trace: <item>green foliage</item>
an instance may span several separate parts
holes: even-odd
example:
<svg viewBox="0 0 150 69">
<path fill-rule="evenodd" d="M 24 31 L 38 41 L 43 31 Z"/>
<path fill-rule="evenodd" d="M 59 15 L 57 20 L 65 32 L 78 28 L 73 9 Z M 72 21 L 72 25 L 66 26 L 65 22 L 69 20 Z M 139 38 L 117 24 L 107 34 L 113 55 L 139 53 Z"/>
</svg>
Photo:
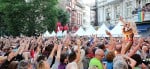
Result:
<svg viewBox="0 0 150 69">
<path fill-rule="evenodd" d="M 1 26 L 5 28 L 5 32 L 7 32 L 7 34 L 11 34 L 15 36 L 19 35 L 22 29 L 23 23 L 22 24 L 21 20 L 23 16 L 23 12 L 22 11 L 24 10 L 20 10 L 22 5 L 23 6 L 25 5 L 21 4 L 24 2 L 20 0 L 21 1 L 18 1 L 16 0 L 16 3 L 10 0 L 0 0 L 0 12 L 1 12 L 5 15 L 1 16 L 2 18 L 1 19 L 3 22 L 2 23 L 7 26 Z"/>
<path fill-rule="evenodd" d="M 61 9 L 58 9 L 58 19 L 62 24 L 63 26 L 67 24 L 69 20 L 69 14 L 65 11 Z"/>
<path fill-rule="evenodd" d="M 56 4 L 57 5 L 58 4 L 57 0 L 30 0 L 30 2 L 25 2 L 25 0 L 0 0 L 0 31 L 3 36 L 5 32 L 6 36 L 7 35 L 19 36 L 21 34 L 28 35 L 26 36 L 31 36 L 45 32 L 46 30 L 51 31 L 55 30 L 57 21 L 61 21 L 63 26 L 64 25 L 68 22 L 69 15 L 64 10 L 57 8 Z"/>
<path fill-rule="evenodd" d="M 4 34 L 6 34 L 15 36 L 19 36 L 22 33 L 28 36 L 30 36 L 38 34 L 44 32 L 45 30 L 49 30 L 50 31 L 54 30 L 56 25 L 55 25 L 57 21 L 57 10 L 56 6 L 57 4 L 57 0 L 30 0 L 30 2 L 25 2 L 25 0 L 0 0 L 0 12 L 4 14 L 3 17 L 1 14 L 0 17 L 0 25 L 1 23 L 0 28 L 1 26 L 0 31 L 4 32 L 8 32 Z M 6 29 L 5 30 L 5 31 L 2 30 Z"/>
</svg>

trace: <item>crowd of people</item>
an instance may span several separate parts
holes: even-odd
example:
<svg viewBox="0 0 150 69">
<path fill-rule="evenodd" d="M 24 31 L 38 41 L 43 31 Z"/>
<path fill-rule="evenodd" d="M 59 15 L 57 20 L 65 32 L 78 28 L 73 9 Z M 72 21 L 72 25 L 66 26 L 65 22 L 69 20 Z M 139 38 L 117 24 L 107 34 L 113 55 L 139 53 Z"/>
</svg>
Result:
<svg viewBox="0 0 150 69">
<path fill-rule="evenodd" d="M 105 38 L 99 38 L 95 36 L 88 37 L 86 36 L 79 37 L 75 36 L 68 35 L 64 37 L 59 37 L 43 38 L 42 36 L 34 37 L 25 37 L 27 36 L 21 37 L 5 37 L 0 39 L 0 69 L 150 69 L 150 37 L 143 38 L 141 37 L 132 37 L 134 36 L 132 28 L 131 29 L 129 24 L 125 24 L 123 30 L 124 35 L 125 33 L 125 37 L 120 37 L 116 38 L 112 37 L 111 33 L 107 31 L 106 32 L 109 37 Z"/>
</svg>

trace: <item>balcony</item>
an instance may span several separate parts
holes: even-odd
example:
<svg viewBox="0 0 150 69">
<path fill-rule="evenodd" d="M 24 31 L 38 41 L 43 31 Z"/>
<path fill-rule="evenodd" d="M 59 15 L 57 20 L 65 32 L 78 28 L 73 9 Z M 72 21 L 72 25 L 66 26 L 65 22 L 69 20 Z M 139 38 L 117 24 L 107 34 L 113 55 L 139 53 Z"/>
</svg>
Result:
<svg viewBox="0 0 150 69">
<path fill-rule="evenodd" d="M 79 8 L 84 8 L 84 6 L 81 2 L 77 1 L 76 6 L 81 7 Z"/>
<path fill-rule="evenodd" d="M 111 2 L 120 2 L 124 0 L 108 0 L 106 1 L 110 3 Z"/>
<path fill-rule="evenodd" d="M 107 0 L 107 3 L 110 4 L 116 4 L 122 2 L 124 0 Z"/>
<path fill-rule="evenodd" d="M 118 4 L 124 1 L 122 0 L 102 0 L 104 1 L 99 1 L 97 5 L 99 7 L 111 5 L 114 4 L 112 5 L 117 4 Z"/>
<path fill-rule="evenodd" d="M 145 12 L 144 22 L 145 21 L 150 21 L 150 12 Z"/>
<path fill-rule="evenodd" d="M 146 12 L 144 13 L 144 17 L 143 20 L 144 18 L 143 22 L 145 22 L 150 21 L 150 12 Z M 141 17 L 140 14 L 134 14 L 133 17 L 136 23 L 137 22 L 138 24 L 138 22 L 142 22 L 140 20 Z"/>
<path fill-rule="evenodd" d="M 143 22 L 141 23 L 146 23 L 150 22 L 150 3 L 145 4 L 141 9 L 141 7 L 135 8 L 136 9 L 132 11 L 133 17 L 135 21 L 135 22 L 139 23 Z M 142 13 L 141 14 L 141 12 L 142 12 Z M 143 12 L 144 12 L 144 13 L 143 14 Z"/>
</svg>

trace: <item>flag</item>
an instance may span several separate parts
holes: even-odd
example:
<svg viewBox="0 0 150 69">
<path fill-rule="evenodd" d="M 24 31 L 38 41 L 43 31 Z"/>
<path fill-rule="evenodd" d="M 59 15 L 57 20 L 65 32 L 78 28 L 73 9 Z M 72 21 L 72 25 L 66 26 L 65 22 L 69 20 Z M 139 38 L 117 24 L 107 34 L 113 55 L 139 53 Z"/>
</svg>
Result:
<svg viewBox="0 0 150 69">
<path fill-rule="evenodd" d="M 144 11 L 140 11 L 142 12 L 138 12 L 138 20 L 139 22 L 143 22 L 144 20 Z"/>
</svg>

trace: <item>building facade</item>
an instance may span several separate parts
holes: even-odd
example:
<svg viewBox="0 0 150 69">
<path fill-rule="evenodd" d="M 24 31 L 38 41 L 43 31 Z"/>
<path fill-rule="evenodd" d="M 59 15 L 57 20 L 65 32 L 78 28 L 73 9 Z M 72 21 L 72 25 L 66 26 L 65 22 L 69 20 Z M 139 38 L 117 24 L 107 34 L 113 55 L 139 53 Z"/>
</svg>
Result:
<svg viewBox="0 0 150 69">
<path fill-rule="evenodd" d="M 115 26 L 118 22 L 120 16 L 122 16 L 125 20 L 130 21 L 136 22 L 137 24 L 142 22 L 144 24 L 145 22 L 150 23 L 149 20 L 150 22 L 150 13 L 147 11 L 144 12 L 144 17 L 143 19 L 145 20 L 141 21 L 139 20 L 140 16 L 139 18 L 139 13 L 135 13 L 135 9 L 136 11 L 137 12 L 142 11 L 146 4 L 150 3 L 150 0 L 97 0 L 97 6 L 96 4 L 98 11 L 97 9 L 98 24 L 100 25 L 104 23 L 109 27 Z"/>
<path fill-rule="evenodd" d="M 131 21 L 132 19 L 133 21 L 133 17 L 132 12 L 134 9 L 139 7 L 139 3 L 138 5 L 139 1 L 140 1 L 140 5 L 141 7 L 145 5 L 146 3 L 150 3 L 150 0 L 101 0 L 97 0 L 97 5 L 98 11 L 97 9 L 98 13 L 98 23 L 100 24 L 105 23 L 109 23 L 113 25 L 115 25 L 117 22 L 119 17 L 121 16 L 127 20 Z"/>
<path fill-rule="evenodd" d="M 85 3 L 84 8 L 83 21 L 83 26 L 84 28 L 88 28 L 88 27 L 90 24 L 90 19 L 91 21 L 90 16 L 90 6 L 89 5 Z"/>
<path fill-rule="evenodd" d="M 96 1 L 93 1 L 90 6 L 90 13 L 91 25 L 96 26 L 98 26 L 97 18 L 96 14 L 97 16 L 97 14 Z"/>
<path fill-rule="evenodd" d="M 83 13 L 84 6 L 82 1 L 80 0 L 59 0 L 59 6 L 67 11 L 70 15 L 70 17 L 69 21 L 70 19 L 69 24 L 69 29 L 72 31 L 76 31 L 77 30 L 79 26 L 83 25 L 83 15 L 84 11 Z"/>
<path fill-rule="evenodd" d="M 69 26 L 72 31 L 76 31 L 80 26 L 83 26 L 85 28 L 89 28 L 87 27 L 91 25 L 91 23 L 94 23 L 92 25 L 95 25 L 95 20 L 96 14 L 95 13 L 96 9 L 95 11 L 96 6 L 95 8 L 95 3 L 92 3 L 91 5 L 91 1 L 87 0 L 59 0 L 60 4 L 59 2 L 59 6 L 67 11 L 70 15 L 70 17 Z"/>
</svg>

